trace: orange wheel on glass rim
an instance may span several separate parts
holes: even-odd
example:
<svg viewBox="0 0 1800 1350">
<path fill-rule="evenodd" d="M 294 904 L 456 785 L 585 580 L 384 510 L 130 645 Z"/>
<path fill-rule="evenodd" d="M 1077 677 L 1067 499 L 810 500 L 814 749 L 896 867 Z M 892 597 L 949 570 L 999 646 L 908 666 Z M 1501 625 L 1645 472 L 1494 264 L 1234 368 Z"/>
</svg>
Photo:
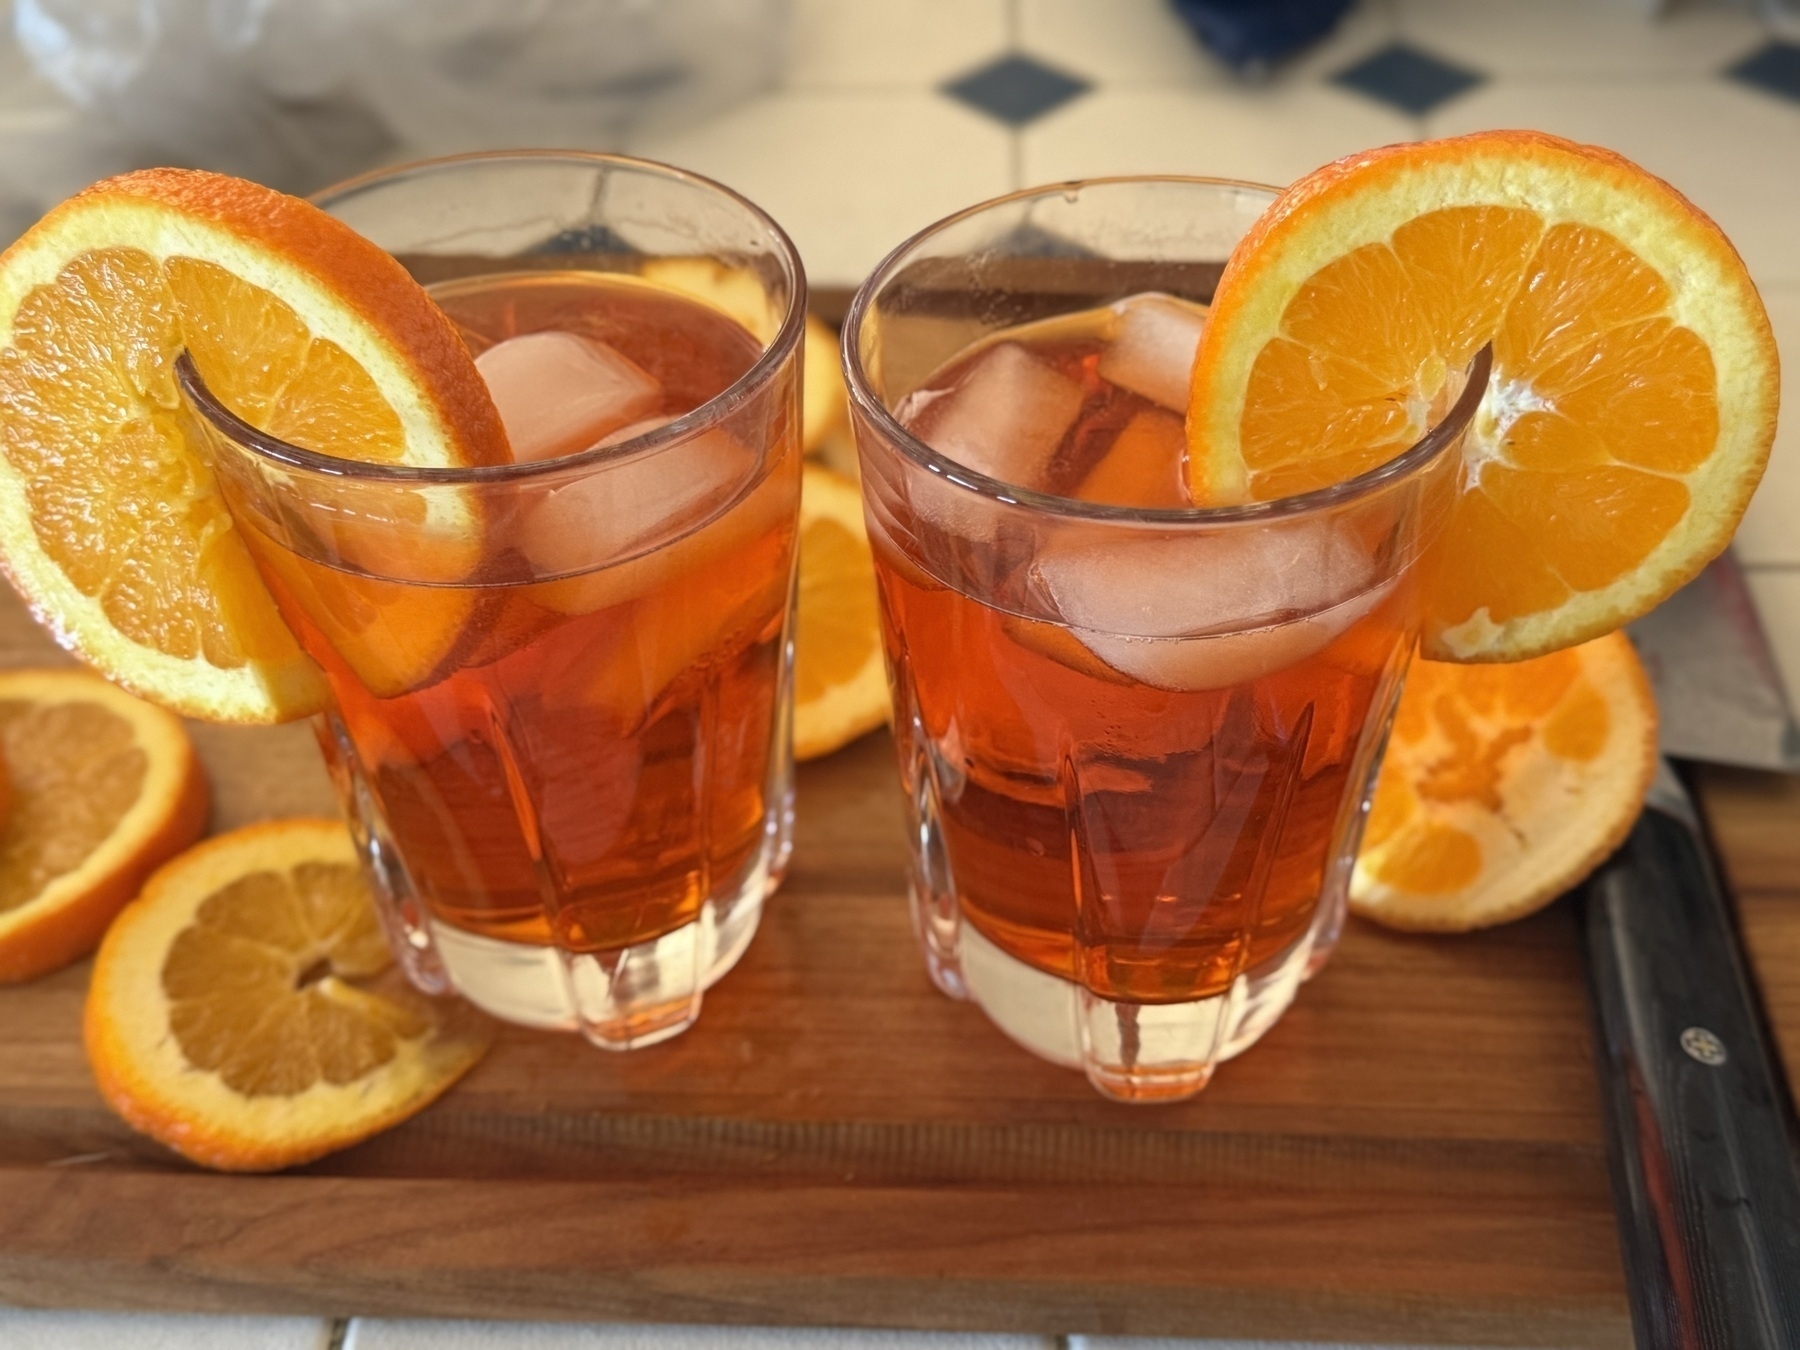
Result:
<svg viewBox="0 0 1800 1350">
<path fill-rule="evenodd" d="M 451 324 L 393 257 L 306 202 L 222 175 L 163 168 L 102 181 L 53 210 L 0 256 L 0 562 L 38 616 L 66 646 L 132 690 L 191 716 L 223 721 L 275 721 L 311 713 L 325 701 L 324 683 L 277 613 L 220 494 L 176 387 L 173 362 L 185 348 L 210 390 L 245 422 L 292 443 L 350 459 L 442 466 L 506 461 L 507 443 L 485 386 Z"/>
<path fill-rule="evenodd" d="M 1465 483 L 1439 545 L 1423 644 L 1428 657 L 1461 661 L 1519 660 L 1614 630 L 1670 594 L 1726 545 L 1759 479 L 1774 436 L 1778 363 L 1766 314 L 1742 262 L 1718 228 L 1674 189 L 1613 153 L 1533 132 L 1499 131 L 1373 150 L 1324 167 L 1285 190 L 1236 249 L 1220 284 L 1194 367 L 1188 430 L 1195 500 L 1265 500 L 1349 479 L 1416 441 L 1445 386 L 1485 342 L 1494 344 L 1494 375 L 1464 445 Z"/>
<path fill-rule="evenodd" d="M 1616 632 L 1578 646 L 1519 663 L 1484 665 L 1415 661 L 1396 716 L 1349 894 L 1352 911 L 1391 928 L 1460 932 L 1523 917 L 1575 886 L 1619 845 L 1638 815 L 1656 766 L 1656 709 L 1647 679 L 1628 637 Z"/>
<path fill-rule="evenodd" d="M 208 810 L 207 782 L 190 740 L 178 717 L 134 697 L 94 674 L 76 668 L 0 672 L 0 747 L 5 755 L 10 807 L 0 825 L 0 984 L 34 978 L 86 955 L 152 870 L 201 835 Z"/>
<path fill-rule="evenodd" d="M 101 1094 L 126 1122 L 201 1165 L 230 1171 L 267 1171 L 294 1166 L 359 1141 L 424 1109 L 479 1061 L 492 1039 L 492 1024 L 465 1004 L 430 999 L 414 991 L 392 965 L 349 834 L 341 820 L 294 819 L 265 822 L 205 841 L 160 868 L 110 928 L 96 958 L 84 1016 L 84 1042 Z"/>
</svg>

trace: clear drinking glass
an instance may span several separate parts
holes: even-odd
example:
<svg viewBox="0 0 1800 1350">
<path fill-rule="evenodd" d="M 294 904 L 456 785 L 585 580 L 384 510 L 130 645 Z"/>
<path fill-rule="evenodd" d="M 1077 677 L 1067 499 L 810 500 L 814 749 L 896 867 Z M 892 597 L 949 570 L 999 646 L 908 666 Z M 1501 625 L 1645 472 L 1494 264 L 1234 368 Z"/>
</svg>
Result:
<svg viewBox="0 0 1800 1350">
<path fill-rule="evenodd" d="M 317 723 L 319 741 L 373 881 L 390 941 L 414 984 L 433 992 L 455 990 L 494 1015 L 527 1025 L 576 1029 L 605 1049 L 651 1045 L 693 1024 L 705 989 L 739 959 L 788 860 L 792 809 L 789 626 L 799 491 L 798 349 L 806 300 L 801 263 L 783 232 L 755 206 L 716 184 L 661 165 L 590 153 L 476 155 L 379 172 L 323 193 L 319 203 L 396 256 L 431 290 L 477 353 L 510 336 L 550 329 L 606 341 L 656 382 L 639 392 L 659 410 L 592 447 L 543 461 L 450 470 L 381 466 L 286 444 L 247 425 L 208 393 L 188 357 L 179 364 L 184 393 L 206 429 L 224 494 L 283 616 L 329 679 L 334 705 Z"/>
<path fill-rule="evenodd" d="M 982 204 L 927 229 L 892 253 L 858 292 L 845 329 L 844 354 L 880 591 L 900 769 L 909 815 L 914 925 L 931 977 L 946 994 L 975 1001 L 1006 1034 L 1046 1059 L 1083 1069 L 1101 1093 L 1133 1102 L 1184 1098 L 1269 1029 L 1336 944 L 1375 769 L 1419 628 L 1419 561 L 1446 514 L 1461 458 L 1454 453 L 1487 378 L 1484 351 L 1454 405 L 1407 453 L 1351 482 L 1280 501 L 1209 509 L 1104 505 L 1005 483 L 929 446 L 973 437 L 989 465 L 1069 447 L 1101 423 L 1173 436 L 1168 491 L 1176 492 L 1191 343 L 1231 248 L 1272 199 L 1271 188 L 1198 179 L 1140 178 L 1055 185 Z M 1185 350 L 1156 346 L 1168 325 L 1189 333 Z"/>
</svg>

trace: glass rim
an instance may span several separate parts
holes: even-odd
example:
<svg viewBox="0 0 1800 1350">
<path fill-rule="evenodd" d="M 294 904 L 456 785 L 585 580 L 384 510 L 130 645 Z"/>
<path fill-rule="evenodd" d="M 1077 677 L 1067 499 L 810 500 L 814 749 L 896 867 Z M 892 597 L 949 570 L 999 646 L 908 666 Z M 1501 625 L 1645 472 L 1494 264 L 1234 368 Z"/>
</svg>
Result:
<svg viewBox="0 0 1800 1350">
<path fill-rule="evenodd" d="M 1281 189 L 1244 180 L 1187 175 L 1157 174 L 1071 179 L 1018 190 L 967 207 L 920 229 L 889 252 L 858 289 L 845 318 L 839 345 L 850 403 L 914 464 L 942 480 L 983 499 L 1069 519 L 1100 523 L 1175 526 L 1269 521 L 1310 514 L 1362 498 L 1432 462 L 1466 431 L 1485 393 L 1491 373 L 1492 344 L 1481 347 L 1465 367 L 1465 384 L 1452 406 L 1409 447 L 1352 479 L 1269 501 L 1203 507 L 1143 508 L 1081 501 L 1012 484 L 983 473 L 942 454 L 906 429 L 871 389 L 856 337 L 872 308 L 876 294 L 924 242 L 954 226 L 995 209 L 1034 198 L 1062 195 L 1097 187 L 1157 184 L 1247 190 L 1276 196 Z"/>
<path fill-rule="evenodd" d="M 532 161 L 620 167 L 693 185 L 719 194 L 745 210 L 769 236 L 793 284 L 786 312 L 756 361 L 723 391 L 660 427 L 611 445 L 597 446 L 549 460 L 456 466 L 417 466 L 350 459 L 294 445 L 254 427 L 226 407 L 206 385 L 185 348 L 176 358 L 175 375 L 182 391 L 216 431 L 242 447 L 283 466 L 337 478 L 425 486 L 466 486 L 520 483 L 634 457 L 672 446 L 727 419 L 762 391 L 782 363 L 800 346 L 810 293 L 803 263 L 790 237 L 768 213 L 740 193 L 704 175 L 648 159 L 614 153 L 572 150 L 479 151 L 429 158 L 366 172 L 319 190 L 306 199 L 316 205 L 349 192 L 421 171 L 487 163 Z"/>
</svg>

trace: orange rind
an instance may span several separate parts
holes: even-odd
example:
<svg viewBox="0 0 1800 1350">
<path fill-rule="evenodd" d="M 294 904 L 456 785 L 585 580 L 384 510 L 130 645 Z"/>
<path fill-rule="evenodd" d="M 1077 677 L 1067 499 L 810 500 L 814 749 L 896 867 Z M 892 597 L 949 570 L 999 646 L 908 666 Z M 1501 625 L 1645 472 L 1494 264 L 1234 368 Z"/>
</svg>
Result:
<svg viewBox="0 0 1800 1350">
<path fill-rule="evenodd" d="M 297 1165 L 360 1141 L 424 1109 L 479 1061 L 491 1041 L 492 1025 L 466 1005 L 434 1001 L 412 990 L 392 965 L 350 837 L 339 820 L 297 819 L 264 822 L 207 841 L 159 869 L 110 929 L 96 959 L 83 1024 L 89 1062 L 105 1101 L 130 1125 L 202 1166 L 231 1171 L 268 1171 Z"/>
<path fill-rule="evenodd" d="M 67 647 L 131 690 L 190 716 L 220 721 L 271 722 L 306 715 L 324 706 L 326 685 L 277 612 L 213 471 L 210 450 L 176 383 L 175 360 L 185 349 L 209 390 L 243 422 L 289 443 L 348 459 L 438 467 L 507 461 L 507 441 L 480 376 L 451 324 L 393 257 L 308 203 L 238 179 L 192 171 L 158 168 L 102 181 L 54 209 L 0 256 L 0 562 L 37 615 Z"/>
<path fill-rule="evenodd" d="M 795 616 L 794 747 L 796 759 L 805 760 L 828 754 L 883 724 L 890 715 L 873 563 L 858 484 L 810 463 L 804 470 L 800 515 L 797 607 Z"/>
<path fill-rule="evenodd" d="M 1478 349 L 1492 344 L 1493 374 L 1463 446 L 1462 485 L 1437 547 L 1425 604 L 1423 651 L 1432 659 L 1514 661 L 1589 640 L 1641 615 L 1689 579 L 1727 544 L 1763 471 L 1774 435 L 1779 385 L 1776 351 L 1765 309 L 1741 260 L 1718 227 L 1675 189 L 1615 154 L 1535 132 L 1496 131 L 1372 150 L 1323 167 L 1286 189 L 1237 247 L 1220 282 L 1194 367 L 1187 427 L 1191 489 L 1199 503 L 1273 499 L 1351 479 L 1414 444 Z"/>
<path fill-rule="evenodd" d="M 1463 931 L 1517 919 L 1544 906 L 1580 882 L 1619 845 L 1638 815 L 1656 765 L 1656 711 L 1650 685 L 1627 636 L 1614 633 L 1579 646 L 1523 662 L 1495 666 L 1415 662 L 1396 716 L 1350 890 L 1352 912 L 1391 927 L 1430 931 Z"/>
<path fill-rule="evenodd" d="M 204 829 L 208 807 L 207 780 L 180 719 L 79 668 L 0 672 L 0 738 L 9 786 L 9 807 L 0 827 L 0 984 L 34 978 L 86 955 L 153 869 L 193 842 Z"/>
</svg>

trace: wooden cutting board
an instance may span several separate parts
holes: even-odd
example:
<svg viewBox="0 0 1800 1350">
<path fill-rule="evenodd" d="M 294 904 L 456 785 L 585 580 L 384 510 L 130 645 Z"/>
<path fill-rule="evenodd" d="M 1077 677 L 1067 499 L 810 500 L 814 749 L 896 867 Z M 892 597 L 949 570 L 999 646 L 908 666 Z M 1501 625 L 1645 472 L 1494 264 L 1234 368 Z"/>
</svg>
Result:
<svg viewBox="0 0 1800 1350">
<path fill-rule="evenodd" d="M 265 1178 L 207 1175 L 131 1133 L 101 1106 L 78 1044 L 86 965 L 0 993 L 0 1302 L 33 1306 L 1000 1329 L 1364 1341 L 1623 1347 L 1629 1344 L 1573 912 L 1565 904 L 1507 929 L 1459 940 L 1399 936 L 1354 923 L 1334 961 L 1269 1037 L 1190 1104 L 1136 1109 L 1101 1101 L 1080 1076 L 1038 1062 L 928 984 L 912 946 L 903 889 L 901 820 L 889 741 L 880 735 L 802 771 L 795 866 L 744 963 L 711 994 L 698 1030 L 663 1047 L 612 1057 L 567 1036 L 507 1029 L 489 1059 L 436 1107 L 384 1136 L 297 1172 Z M 1800 1039 L 1800 790 L 1734 776 L 1717 780 L 1711 801 L 1778 1015 Z M 215 827 L 333 807 L 308 729 L 195 728 L 216 789 Z M 58 659 L 8 596 L 0 599 L 0 664 Z"/>
</svg>

